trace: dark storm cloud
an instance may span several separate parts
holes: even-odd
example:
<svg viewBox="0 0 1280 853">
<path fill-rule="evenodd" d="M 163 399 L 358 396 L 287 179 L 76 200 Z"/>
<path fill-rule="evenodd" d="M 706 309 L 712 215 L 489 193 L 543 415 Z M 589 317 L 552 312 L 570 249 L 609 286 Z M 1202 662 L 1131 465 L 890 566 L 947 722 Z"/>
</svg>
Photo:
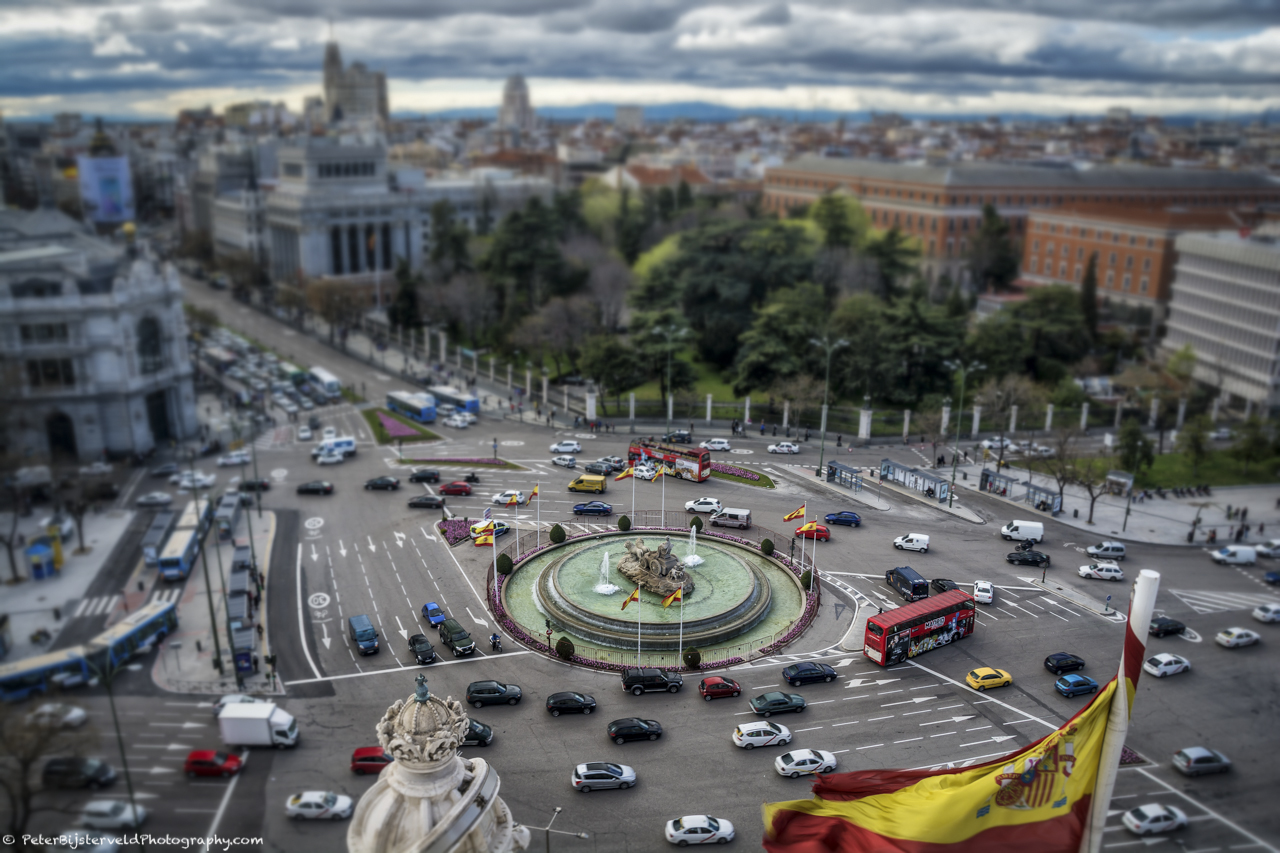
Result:
<svg viewBox="0 0 1280 853">
<path fill-rule="evenodd" d="M 765 9 L 747 21 L 748 25 L 767 26 L 782 26 L 790 23 L 792 19 L 790 8 L 786 3 L 778 3 Z"/>
</svg>

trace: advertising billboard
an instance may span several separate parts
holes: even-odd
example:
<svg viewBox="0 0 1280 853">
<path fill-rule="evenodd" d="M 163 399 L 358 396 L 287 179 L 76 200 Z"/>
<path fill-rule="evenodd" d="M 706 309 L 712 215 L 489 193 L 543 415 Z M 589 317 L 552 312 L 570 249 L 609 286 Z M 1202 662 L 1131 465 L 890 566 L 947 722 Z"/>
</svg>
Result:
<svg viewBox="0 0 1280 853">
<path fill-rule="evenodd" d="M 133 191 L 128 158 L 122 157 L 100 157 L 78 156 L 77 161 L 78 175 L 84 214 L 87 219 L 96 223 L 110 224 L 131 221 L 135 218 Z"/>
</svg>

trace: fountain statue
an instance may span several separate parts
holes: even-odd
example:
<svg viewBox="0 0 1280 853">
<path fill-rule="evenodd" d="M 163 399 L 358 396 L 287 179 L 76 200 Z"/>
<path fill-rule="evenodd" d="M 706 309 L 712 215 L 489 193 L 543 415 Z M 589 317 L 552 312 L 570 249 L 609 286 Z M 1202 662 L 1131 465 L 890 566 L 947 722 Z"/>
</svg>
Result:
<svg viewBox="0 0 1280 853">
<path fill-rule="evenodd" d="M 695 525 L 690 527 L 690 532 L 686 555 L 681 562 L 684 567 L 694 567 L 700 565 L 704 562 L 703 558 L 696 555 L 697 541 L 697 526 Z"/>
<path fill-rule="evenodd" d="M 609 555 L 607 551 L 603 555 L 600 570 L 600 580 L 593 588 L 595 592 L 601 595 L 611 595 L 617 592 L 620 588 L 609 581 Z"/>
<path fill-rule="evenodd" d="M 670 539 L 653 550 L 649 550 L 644 544 L 643 540 L 638 538 L 633 542 L 624 543 L 628 554 L 620 560 L 616 570 L 646 591 L 665 597 L 681 587 L 686 600 L 694 589 L 693 580 L 683 571 L 680 560 L 671 553 Z"/>
</svg>

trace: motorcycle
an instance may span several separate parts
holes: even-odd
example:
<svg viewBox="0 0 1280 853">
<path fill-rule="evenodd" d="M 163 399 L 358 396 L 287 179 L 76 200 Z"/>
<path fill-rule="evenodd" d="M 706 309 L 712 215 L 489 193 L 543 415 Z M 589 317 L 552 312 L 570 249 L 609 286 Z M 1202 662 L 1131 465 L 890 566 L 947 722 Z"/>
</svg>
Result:
<svg viewBox="0 0 1280 853">
<path fill-rule="evenodd" d="M 466 483 L 474 483 L 478 484 L 480 481 L 480 479 L 476 473 L 472 472 L 466 475 L 464 479 Z"/>
<path fill-rule="evenodd" d="M 33 644 L 41 644 L 49 641 L 52 637 L 51 633 L 46 629 L 42 627 L 31 633 L 28 640 Z"/>
<path fill-rule="evenodd" d="M 496 638 L 491 639 L 491 651 L 498 653 L 502 652 L 501 645 L 501 640 Z"/>
</svg>

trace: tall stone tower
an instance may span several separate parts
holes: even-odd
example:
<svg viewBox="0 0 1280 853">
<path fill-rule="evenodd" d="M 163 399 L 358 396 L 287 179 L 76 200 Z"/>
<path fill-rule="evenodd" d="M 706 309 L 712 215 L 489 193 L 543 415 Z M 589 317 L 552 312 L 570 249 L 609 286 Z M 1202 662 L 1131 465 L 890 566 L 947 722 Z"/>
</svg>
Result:
<svg viewBox="0 0 1280 853">
<path fill-rule="evenodd" d="M 333 111 L 338 102 L 343 73 L 343 65 L 339 47 L 337 43 L 331 40 L 326 45 L 323 67 L 324 102 L 329 114 L 329 120 L 333 119 Z"/>
<path fill-rule="evenodd" d="M 517 74 L 510 77 L 505 83 L 502 104 L 499 111 L 498 125 L 501 130 L 514 130 L 526 135 L 533 131 L 535 123 L 535 114 L 531 105 L 528 87 L 522 75 Z"/>
<path fill-rule="evenodd" d="M 428 691 L 425 676 L 419 675 L 415 694 L 390 706 L 375 728 L 380 744 L 395 760 L 359 801 L 347 834 L 348 849 L 354 853 L 413 853 L 428 849 L 462 853 L 512 853 L 525 850 L 530 842 L 529 829 L 515 822 L 505 802 L 499 797 L 500 781 L 497 772 L 481 758 L 463 759 L 457 751 L 470 724 L 461 704 L 451 697 L 443 700 Z"/>
</svg>

